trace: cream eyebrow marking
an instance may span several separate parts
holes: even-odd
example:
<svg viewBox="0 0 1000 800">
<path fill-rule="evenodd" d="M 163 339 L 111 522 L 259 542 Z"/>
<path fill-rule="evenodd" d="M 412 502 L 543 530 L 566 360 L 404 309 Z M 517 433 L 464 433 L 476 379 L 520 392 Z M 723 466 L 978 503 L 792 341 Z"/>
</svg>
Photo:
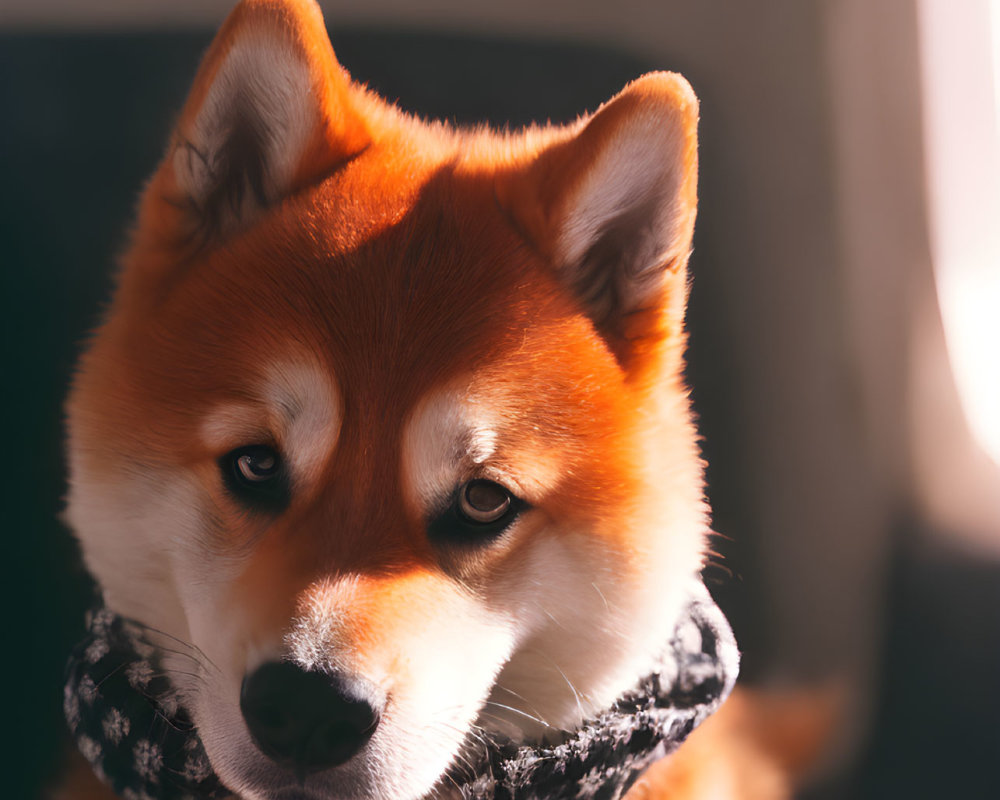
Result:
<svg viewBox="0 0 1000 800">
<path fill-rule="evenodd" d="M 267 378 L 261 395 L 271 408 L 275 409 L 282 420 L 282 444 L 297 473 L 308 475 L 316 473 L 335 447 L 341 425 L 341 406 L 335 380 L 331 374 L 317 365 L 301 362 L 285 362 L 271 365 L 266 374 Z"/>
<path fill-rule="evenodd" d="M 308 363 L 296 362 L 280 362 L 269 366 L 261 380 L 253 384 L 255 400 L 224 402 L 211 409 L 200 425 L 201 438 L 210 449 L 221 450 L 261 442 L 266 439 L 276 440 L 297 476 L 305 477 L 316 474 L 335 447 L 341 423 L 341 408 L 335 381 L 328 372 Z"/>
<path fill-rule="evenodd" d="M 468 454 L 474 463 L 481 464 L 488 460 L 496 451 L 498 432 L 490 426 L 482 428 L 473 428 L 468 435 Z"/>
<path fill-rule="evenodd" d="M 457 480 L 466 450 L 465 444 L 467 427 L 460 404 L 454 392 L 441 389 L 431 392 L 420 400 L 410 413 L 402 432 L 401 465 L 405 495 L 415 510 L 422 513 L 439 499 L 451 493 Z"/>
</svg>

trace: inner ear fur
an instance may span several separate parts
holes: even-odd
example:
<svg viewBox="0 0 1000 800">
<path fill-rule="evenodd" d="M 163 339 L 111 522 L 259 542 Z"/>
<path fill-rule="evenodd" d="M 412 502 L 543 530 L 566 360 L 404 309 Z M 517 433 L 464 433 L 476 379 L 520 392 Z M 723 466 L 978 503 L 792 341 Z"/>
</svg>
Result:
<svg viewBox="0 0 1000 800">
<path fill-rule="evenodd" d="M 690 251 L 697 204 L 697 98 L 685 78 L 673 73 L 651 73 L 635 81 L 562 138 L 542 149 L 523 166 L 497 179 L 497 196 L 517 226 L 560 275 L 621 361 L 628 361 L 645 340 L 681 333 L 687 292 L 686 264 Z"/>
<path fill-rule="evenodd" d="M 249 223 L 256 213 L 320 178 L 364 149 L 370 139 L 362 115 L 355 110 L 349 76 L 336 61 L 319 8 L 313 0 L 243 0 L 229 15 L 205 55 L 163 161 L 146 194 L 142 230 L 155 229 L 169 241 L 210 240 L 223 237 Z"/>
</svg>

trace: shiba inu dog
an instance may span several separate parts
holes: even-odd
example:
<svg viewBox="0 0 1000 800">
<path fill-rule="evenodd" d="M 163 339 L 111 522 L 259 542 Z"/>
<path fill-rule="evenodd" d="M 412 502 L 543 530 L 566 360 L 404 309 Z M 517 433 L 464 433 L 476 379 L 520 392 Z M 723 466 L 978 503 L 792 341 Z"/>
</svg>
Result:
<svg viewBox="0 0 1000 800">
<path fill-rule="evenodd" d="M 708 522 L 700 457 L 682 372 L 688 258 L 696 210 L 698 101 L 683 77 L 668 73 L 647 74 L 577 124 L 507 133 L 463 131 L 409 117 L 351 81 L 335 59 L 318 8 L 309 0 L 243 0 L 207 52 L 163 161 L 145 191 L 112 306 L 80 363 L 68 406 L 70 481 L 67 516 L 109 608 L 183 644 L 165 663 L 195 722 L 215 773 L 241 798 L 421 798 L 435 791 L 472 731 L 503 726 L 538 739 L 577 725 L 647 673 L 678 621 L 688 584 L 702 566 Z"/>
</svg>

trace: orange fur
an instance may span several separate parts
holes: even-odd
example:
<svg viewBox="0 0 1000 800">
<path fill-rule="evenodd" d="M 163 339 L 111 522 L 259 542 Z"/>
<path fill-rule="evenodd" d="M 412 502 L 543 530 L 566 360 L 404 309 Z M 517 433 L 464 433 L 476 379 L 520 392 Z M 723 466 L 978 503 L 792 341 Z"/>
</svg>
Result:
<svg viewBox="0 0 1000 800">
<path fill-rule="evenodd" d="M 115 795 L 95 774 L 90 765 L 75 748 L 70 753 L 59 777 L 57 784 L 51 791 L 44 793 L 45 800 L 115 800 Z"/>
<path fill-rule="evenodd" d="M 787 800 L 815 763 L 836 722 L 841 695 L 830 687 L 790 690 L 766 690 L 737 687 L 718 712 L 695 730 L 675 755 L 653 765 L 628 793 L 626 800 L 695 800 L 699 798 L 725 798 L 729 800 Z"/>
</svg>

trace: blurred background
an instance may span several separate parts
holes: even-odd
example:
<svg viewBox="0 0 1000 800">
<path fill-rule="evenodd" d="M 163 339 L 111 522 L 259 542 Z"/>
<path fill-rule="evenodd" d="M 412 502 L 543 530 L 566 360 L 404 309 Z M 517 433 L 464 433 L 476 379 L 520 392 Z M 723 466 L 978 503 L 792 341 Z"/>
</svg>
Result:
<svg viewBox="0 0 1000 800">
<path fill-rule="evenodd" d="M 702 98 L 700 209 L 692 268 L 690 380 L 701 421 L 719 548 L 729 569 L 705 574 L 744 647 L 744 681 L 757 686 L 810 686 L 832 681 L 845 688 L 836 732 L 801 796 L 809 798 L 1000 798 L 1000 335 L 1000 2 L 996 0 L 447 0 L 331 0 L 322 4 L 338 57 L 354 76 L 410 111 L 465 123 L 521 124 L 535 120 L 569 121 L 651 68 L 682 71 Z M 13 748 L 5 748 L 9 797 L 36 797 L 55 773 L 65 744 L 60 711 L 63 664 L 93 595 L 70 537 L 56 520 L 64 488 L 61 408 L 73 363 L 110 292 L 111 274 L 142 183 L 158 161 L 201 54 L 231 4 L 223 0 L 4 0 L 0 7 L 0 268 L 8 453 L 4 480 L 9 604 Z"/>
</svg>

